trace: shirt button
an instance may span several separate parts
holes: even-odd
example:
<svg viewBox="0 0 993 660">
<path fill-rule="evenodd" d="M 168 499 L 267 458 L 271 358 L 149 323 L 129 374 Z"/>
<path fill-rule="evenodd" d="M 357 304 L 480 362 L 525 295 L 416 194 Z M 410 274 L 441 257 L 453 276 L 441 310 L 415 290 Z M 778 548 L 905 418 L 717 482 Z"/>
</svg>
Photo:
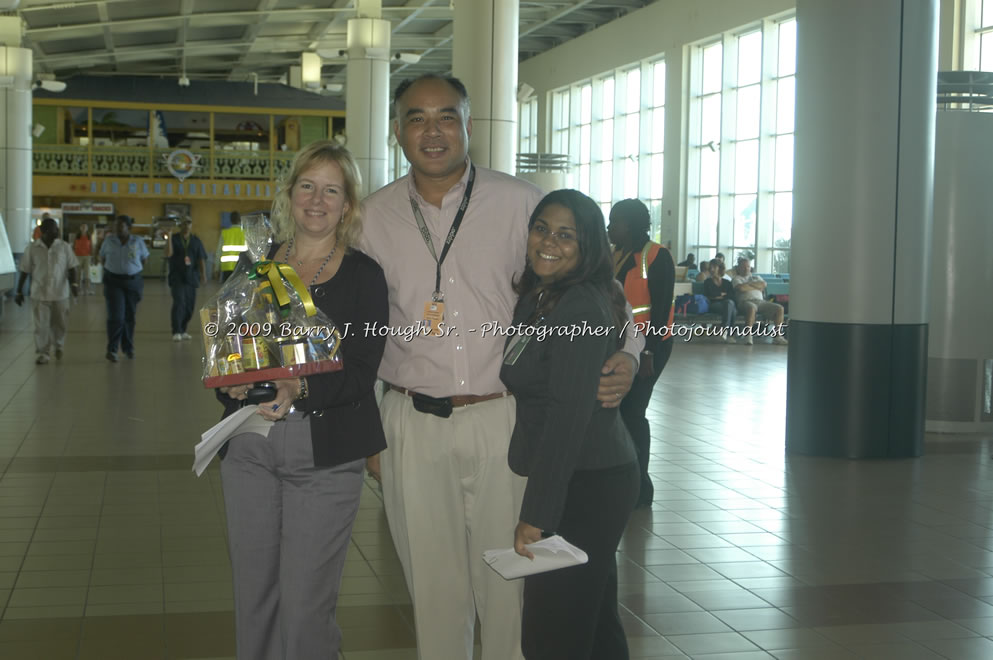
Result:
<svg viewBox="0 0 993 660">
<path fill-rule="evenodd" d="M 457 344 L 456 349 L 460 351 L 463 350 L 463 346 L 462 345 L 458 345 Z"/>
<path fill-rule="evenodd" d="M 460 380 L 460 386 L 464 386 L 465 385 L 465 381 L 464 380 Z"/>
<path fill-rule="evenodd" d="M 453 317 L 457 317 L 459 314 L 459 312 L 457 311 L 453 311 Z"/>
<path fill-rule="evenodd" d="M 455 281 L 454 278 L 449 278 L 449 282 L 450 284 L 454 284 Z"/>
</svg>

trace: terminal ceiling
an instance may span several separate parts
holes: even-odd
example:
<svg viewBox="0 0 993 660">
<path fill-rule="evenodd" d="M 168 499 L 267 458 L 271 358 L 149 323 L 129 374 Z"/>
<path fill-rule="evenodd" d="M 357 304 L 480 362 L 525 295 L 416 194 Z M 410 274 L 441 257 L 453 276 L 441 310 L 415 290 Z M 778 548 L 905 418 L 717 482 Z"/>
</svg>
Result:
<svg viewBox="0 0 993 660">
<path fill-rule="evenodd" d="M 354 0 L 112 0 L 90 1 L 22 0 L 16 10 L 24 22 L 23 46 L 33 51 L 35 72 L 65 78 L 77 75 L 187 77 L 192 80 L 284 82 L 290 67 L 299 64 L 303 51 L 319 51 L 323 57 L 323 83 L 345 83 L 345 60 L 335 56 L 345 45 L 348 18 L 355 17 Z M 382 0 L 383 17 L 392 23 L 391 51 L 421 55 L 418 63 L 391 62 L 391 75 L 413 76 L 426 72 L 452 71 L 453 0 Z M 520 0 L 519 56 L 522 61 L 552 48 L 656 0 Z"/>
</svg>

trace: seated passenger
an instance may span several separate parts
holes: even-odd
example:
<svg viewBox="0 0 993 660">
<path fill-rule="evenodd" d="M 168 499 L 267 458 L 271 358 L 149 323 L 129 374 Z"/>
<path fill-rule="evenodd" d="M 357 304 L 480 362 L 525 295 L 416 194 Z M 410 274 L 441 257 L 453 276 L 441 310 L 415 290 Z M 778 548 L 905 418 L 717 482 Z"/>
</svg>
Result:
<svg viewBox="0 0 993 660">
<path fill-rule="evenodd" d="M 780 327 L 784 319 L 784 309 L 782 305 L 764 300 L 763 294 L 767 286 L 766 282 L 758 275 L 751 272 L 750 260 L 745 257 L 739 257 L 732 283 L 737 294 L 737 306 L 739 311 L 745 314 L 746 320 L 746 328 L 750 328 L 754 325 L 756 318 L 756 312 L 761 313 L 764 318 Z M 788 341 L 783 337 L 778 335 L 773 338 L 773 343 L 784 346 Z M 747 334 L 744 339 L 744 343 L 750 346 L 753 342 L 752 334 Z"/>
<path fill-rule="evenodd" d="M 710 261 L 702 261 L 699 265 L 700 269 L 698 273 L 695 278 L 695 281 L 699 282 L 703 282 L 707 281 L 710 277 L 711 273 L 711 265 L 715 260 Z"/>
<path fill-rule="evenodd" d="M 704 294 L 709 302 L 709 310 L 721 317 L 722 339 L 724 343 L 736 343 L 735 339 L 730 336 L 730 329 L 734 327 L 736 318 L 736 306 L 734 300 L 734 289 L 731 282 L 724 279 L 725 271 L 724 264 L 717 259 L 713 259 L 709 265 L 709 277 L 704 283 Z"/>
<path fill-rule="evenodd" d="M 731 281 L 732 278 L 730 272 L 727 271 L 727 268 L 724 254 L 720 252 L 716 252 L 715 258 L 719 260 L 722 265 L 725 265 L 725 272 L 724 279 Z"/>
<path fill-rule="evenodd" d="M 695 261 L 695 255 L 692 253 L 688 253 L 685 260 L 676 265 L 681 267 L 684 266 L 691 270 L 697 268 L 697 265 Z"/>
</svg>

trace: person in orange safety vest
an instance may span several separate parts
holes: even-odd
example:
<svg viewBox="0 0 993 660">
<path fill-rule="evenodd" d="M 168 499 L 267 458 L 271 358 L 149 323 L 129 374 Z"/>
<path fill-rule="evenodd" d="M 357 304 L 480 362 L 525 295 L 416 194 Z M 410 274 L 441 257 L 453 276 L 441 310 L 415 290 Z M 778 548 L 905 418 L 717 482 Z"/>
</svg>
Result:
<svg viewBox="0 0 993 660">
<path fill-rule="evenodd" d="M 651 506 L 655 490 L 648 473 L 649 452 L 651 440 L 650 428 L 646 413 L 654 387 L 672 352 L 673 301 L 675 280 L 675 265 L 669 250 L 649 240 L 651 222 L 649 210 L 639 199 L 627 199 L 614 204 L 609 215 L 608 235 L 614 246 L 615 277 L 622 285 L 633 311 L 635 324 L 645 333 L 646 345 L 641 357 L 640 368 L 629 392 L 620 405 L 620 413 L 635 445 L 641 474 L 641 488 L 637 504 L 638 508 Z"/>
</svg>

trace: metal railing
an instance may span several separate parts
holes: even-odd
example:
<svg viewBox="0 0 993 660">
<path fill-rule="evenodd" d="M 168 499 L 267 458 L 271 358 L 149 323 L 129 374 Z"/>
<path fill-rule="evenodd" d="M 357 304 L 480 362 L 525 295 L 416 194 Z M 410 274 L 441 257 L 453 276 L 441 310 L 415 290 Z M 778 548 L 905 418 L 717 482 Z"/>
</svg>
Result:
<svg viewBox="0 0 993 660">
<path fill-rule="evenodd" d="M 165 159 L 176 150 L 167 148 L 83 146 L 73 145 L 33 145 L 33 174 L 40 175 L 125 177 L 132 178 L 172 178 Z M 189 177 L 193 179 L 226 179 L 275 181 L 289 168 L 295 153 L 282 151 L 214 150 L 191 150 L 200 160 Z"/>
<path fill-rule="evenodd" d="M 562 172 L 567 171 L 570 167 L 569 156 L 565 154 L 535 153 L 519 153 L 517 156 L 517 173 L 546 172 Z"/>
</svg>

